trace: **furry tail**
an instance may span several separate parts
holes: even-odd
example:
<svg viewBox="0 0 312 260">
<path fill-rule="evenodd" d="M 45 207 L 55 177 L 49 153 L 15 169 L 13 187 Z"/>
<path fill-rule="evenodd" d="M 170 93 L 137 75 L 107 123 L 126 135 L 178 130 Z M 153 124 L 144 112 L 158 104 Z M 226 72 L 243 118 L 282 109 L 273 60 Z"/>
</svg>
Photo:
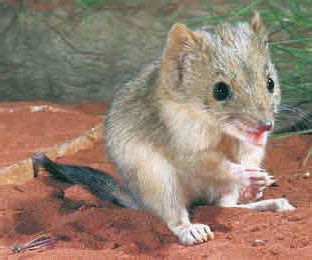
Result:
<svg viewBox="0 0 312 260">
<path fill-rule="evenodd" d="M 135 202 L 132 198 L 112 177 L 105 173 L 94 169 L 89 167 L 85 167 L 79 166 L 69 165 L 58 163 L 52 161 L 43 153 L 37 153 L 32 156 L 32 160 L 34 169 L 34 177 L 38 176 L 39 167 L 43 168 L 51 174 L 60 179 L 64 181 L 69 183 L 82 185 L 92 193 L 96 196 L 103 200 L 107 200 L 112 202 L 122 207 L 137 208 L 137 206 Z"/>
</svg>

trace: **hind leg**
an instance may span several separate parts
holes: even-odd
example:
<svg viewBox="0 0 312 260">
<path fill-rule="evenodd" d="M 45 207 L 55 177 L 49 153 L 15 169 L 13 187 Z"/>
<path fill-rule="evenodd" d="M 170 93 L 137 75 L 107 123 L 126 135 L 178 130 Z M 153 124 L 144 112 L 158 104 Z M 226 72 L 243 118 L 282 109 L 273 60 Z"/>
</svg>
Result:
<svg viewBox="0 0 312 260">
<path fill-rule="evenodd" d="M 189 219 L 188 213 L 186 208 L 186 204 L 181 187 L 175 174 L 170 167 L 166 167 L 162 166 L 161 172 L 155 172 L 151 171 L 153 167 L 147 167 L 137 172 L 137 180 L 135 184 L 134 183 L 130 184 L 131 189 L 136 191 L 134 192 L 139 195 L 139 201 L 143 208 L 160 217 L 166 223 L 168 227 L 179 240 L 182 244 L 190 245 L 203 242 L 214 237 L 208 225 L 200 224 L 192 224 Z"/>
<path fill-rule="evenodd" d="M 272 211 L 277 212 L 286 211 L 295 210 L 295 207 L 291 205 L 287 199 L 283 198 L 279 198 L 277 199 L 269 199 L 255 202 L 244 204 L 235 205 L 234 207 L 243 208 L 253 209 L 259 211 Z"/>
<path fill-rule="evenodd" d="M 140 153 L 140 159 L 136 164 L 131 167 L 132 171 L 127 173 L 127 185 L 132 194 L 135 194 L 136 198 L 143 209 L 147 210 L 159 217 L 166 223 L 168 227 L 179 240 L 183 244 L 189 245 L 203 242 L 214 237 L 208 225 L 200 224 L 193 224 L 190 222 L 186 206 L 188 202 L 185 197 L 182 186 L 177 175 L 174 167 L 165 159 L 159 154 L 145 147 L 145 151 Z M 135 149 L 139 149 L 137 145 Z"/>
<path fill-rule="evenodd" d="M 293 210 L 296 208 L 290 204 L 287 199 L 283 198 L 274 199 L 270 199 L 259 201 L 243 204 L 238 204 L 239 197 L 240 193 L 240 191 L 239 187 L 237 187 L 233 189 L 231 193 L 226 194 L 218 201 L 218 205 L 221 207 L 229 207 L 244 208 L 251 209 L 259 211 L 273 211 L 277 212 L 284 211 Z"/>
<path fill-rule="evenodd" d="M 284 211 L 293 210 L 296 208 L 290 204 L 287 199 L 283 198 L 274 199 L 270 199 L 259 201 L 249 203 L 241 204 L 238 203 L 240 194 L 240 188 L 241 187 L 237 186 L 232 189 L 230 193 L 226 194 L 224 194 L 218 202 L 219 207 L 231 207 L 242 208 L 253 209 L 259 211 L 273 211 L 277 212 Z"/>
</svg>

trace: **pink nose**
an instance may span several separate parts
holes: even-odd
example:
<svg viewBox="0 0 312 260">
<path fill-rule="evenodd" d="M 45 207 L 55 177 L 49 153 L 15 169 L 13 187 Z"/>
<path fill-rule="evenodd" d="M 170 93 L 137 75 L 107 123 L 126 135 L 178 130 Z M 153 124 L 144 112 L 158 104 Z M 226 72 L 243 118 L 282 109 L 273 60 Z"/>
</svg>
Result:
<svg viewBox="0 0 312 260">
<path fill-rule="evenodd" d="M 259 121 L 258 123 L 257 130 L 261 132 L 271 131 L 273 127 L 273 124 L 271 120 L 265 120 L 263 121 Z"/>
</svg>

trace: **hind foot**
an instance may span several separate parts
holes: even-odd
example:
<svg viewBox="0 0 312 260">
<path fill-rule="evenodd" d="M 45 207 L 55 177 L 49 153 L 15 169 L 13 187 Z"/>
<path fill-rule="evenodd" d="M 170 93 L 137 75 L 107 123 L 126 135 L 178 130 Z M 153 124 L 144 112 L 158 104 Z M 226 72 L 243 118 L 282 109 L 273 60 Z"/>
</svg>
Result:
<svg viewBox="0 0 312 260">
<path fill-rule="evenodd" d="M 287 199 L 283 198 L 278 198 L 280 199 L 269 199 L 261 201 L 245 204 L 236 205 L 233 207 L 236 207 L 252 209 L 259 211 L 272 211 L 277 212 L 286 211 L 290 211 L 295 210 L 295 207 L 290 204 Z"/>
<path fill-rule="evenodd" d="M 177 236 L 181 243 L 185 244 L 186 245 L 191 245 L 205 242 L 206 241 L 212 239 L 214 239 L 214 235 L 213 233 L 208 225 L 200 224 L 184 224 L 171 229 L 176 236 Z"/>
</svg>

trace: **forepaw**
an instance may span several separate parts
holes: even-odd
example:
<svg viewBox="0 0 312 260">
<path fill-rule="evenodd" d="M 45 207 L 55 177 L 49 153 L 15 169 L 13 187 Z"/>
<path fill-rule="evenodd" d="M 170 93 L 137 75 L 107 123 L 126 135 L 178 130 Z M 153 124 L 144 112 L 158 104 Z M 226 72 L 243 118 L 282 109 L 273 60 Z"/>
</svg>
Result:
<svg viewBox="0 0 312 260">
<path fill-rule="evenodd" d="M 250 176 L 251 185 L 254 185 L 267 186 L 265 187 L 270 186 L 274 183 L 276 182 L 274 178 L 274 177 L 264 170 L 263 169 L 255 170 L 254 171 L 255 174 L 252 173 L 252 170 L 248 169 L 245 171 L 251 171 Z"/>
<path fill-rule="evenodd" d="M 214 238 L 214 234 L 213 233 L 208 225 L 200 224 L 185 224 L 176 227 L 172 229 L 173 233 L 177 236 L 181 243 L 185 244 L 186 245 L 191 245 L 205 242 L 206 241 Z"/>
<path fill-rule="evenodd" d="M 264 186 L 247 186 L 249 187 L 244 187 L 240 190 L 239 199 L 239 203 L 246 203 L 251 201 L 255 201 L 261 199 L 263 196 L 263 192 L 265 188 Z"/>
<path fill-rule="evenodd" d="M 248 168 L 240 172 L 237 177 L 238 177 L 243 185 L 247 187 L 252 186 L 266 187 L 272 185 L 275 181 L 273 178 L 273 176 L 269 175 L 266 171 L 260 168 L 256 168 L 252 169 Z"/>
<path fill-rule="evenodd" d="M 255 167 L 247 167 L 243 165 L 237 165 L 233 164 L 230 170 L 231 175 L 235 178 L 237 183 L 241 185 L 242 187 L 239 198 L 239 202 L 245 202 L 257 200 L 261 198 L 266 187 L 272 185 L 275 181 L 272 176 L 268 174 L 265 170 Z"/>
</svg>

